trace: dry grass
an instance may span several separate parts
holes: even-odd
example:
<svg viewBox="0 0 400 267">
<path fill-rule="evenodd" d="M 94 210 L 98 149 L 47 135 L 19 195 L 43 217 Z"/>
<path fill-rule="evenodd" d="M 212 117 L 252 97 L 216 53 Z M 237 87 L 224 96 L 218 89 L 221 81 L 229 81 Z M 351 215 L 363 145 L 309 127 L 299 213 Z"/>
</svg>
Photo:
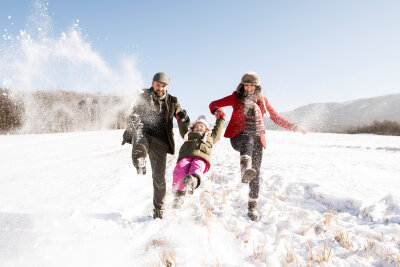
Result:
<svg viewBox="0 0 400 267">
<path fill-rule="evenodd" d="M 206 225 L 209 226 L 209 223 L 213 220 L 214 216 L 213 213 L 213 209 L 211 205 L 206 204 L 202 207 L 204 207 L 204 216 Z"/>
<path fill-rule="evenodd" d="M 328 248 L 328 245 L 326 241 L 324 245 L 322 248 L 321 247 L 317 254 L 314 254 L 310 243 L 311 242 L 307 241 L 309 247 L 310 259 L 312 261 L 319 264 L 326 262 L 327 263 L 329 262 L 331 254 L 331 248 Z"/>
<path fill-rule="evenodd" d="M 270 215 L 271 211 L 272 213 L 273 206 L 271 206 L 269 210 L 264 216 L 265 219 L 268 219 Z"/>
<path fill-rule="evenodd" d="M 159 267 L 163 266 L 170 267 L 176 266 L 176 262 L 175 253 L 172 251 L 168 251 L 164 250 L 159 257 L 158 261 L 153 265 Z"/>
<path fill-rule="evenodd" d="M 265 249 L 266 245 L 266 244 L 265 241 L 263 245 L 261 245 L 255 246 L 253 242 L 253 252 L 251 256 L 249 257 L 251 261 L 252 260 L 258 260 L 262 261 L 267 262 L 266 255 L 266 251 Z"/>
<path fill-rule="evenodd" d="M 324 224 L 325 226 L 329 227 L 331 223 L 331 220 L 333 216 L 333 215 L 329 213 L 325 215 Z"/>
<path fill-rule="evenodd" d="M 374 241 L 370 238 L 368 238 L 367 242 L 364 246 L 365 252 L 366 254 L 365 255 L 368 260 L 374 253 L 375 255 L 376 245 L 375 241 Z"/>
<path fill-rule="evenodd" d="M 286 256 L 285 260 L 286 264 L 290 264 L 296 261 L 297 263 L 297 259 L 295 255 L 293 245 L 293 240 L 289 248 L 287 245 L 288 244 L 285 244 L 286 252 Z"/>
<path fill-rule="evenodd" d="M 400 247 L 400 232 L 397 236 L 397 243 L 396 241 L 397 245 L 398 246 Z"/>
<path fill-rule="evenodd" d="M 317 224 L 317 222 L 313 223 L 312 223 L 305 227 L 299 234 L 304 236 L 307 232 Z"/>
<path fill-rule="evenodd" d="M 249 227 L 245 227 L 244 233 L 243 236 L 243 241 L 246 245 L 247 244 L 249 240 L 249 236 L 248 231 Z"/>
<path fill-rule="evenodd" d="M 350 238 L 348 233 L 344 233 L 343 231 L 339 230 L 338 229 L 337 235 L 336 233 L 335 239 L 342 247 L 348 249 L 346 250 L 351 250 L 353 247 L 353 242 L 351 242 Z"/>
<path fill-rule="evenodd" d="M 336 234 L 335 239 L 342 247 L 346 249 L 346 251 L 343 256 L 343 259 L 345 259 L 356 254 L 359 250 L 359 248 L 356 249 L 352 251 L 352 250 L 354 246 L 353 242 L 351 241 L 348 233 L 345 234 L 343 231 L 339 230 L 338 230 Z"/>
<path fill-rule="evenodd" d="M 147 251 L 152 247 L 168 248 L 172 247 L 172 244 L 168 241 L 164 239 L 158 238 L 155 238 L 151 239 L 149 243 L 148 243 L 146 247 L 146 251 Z"/>
<path fill-rule="evenodd" d="M 214 181 L 216 176 L 216 172 L 212 172 L 209 176 L 208 180 L 209 178 L 209 181 Z"/>
<path fill-rule="evenodd" d="M 227 203 L 226 197 L 227 193 L 224 189 L 224 191 L 222 191 L 221 195 L 222 203 L 225 204 Z"/>
<path fill-rule="evenodd" d="M 381 249 L 379 257 L 389 263 L 393 264 L 397 263 L 395 264 L 399 265 L 399 254 L 396 255 L 394 252 L 392 252 L 390 248 L 389 249 L 386 245 L 382 247 L 381 246 L 380 251 Z"/>
<path fill-rule="evenodd" d="M 206 190 L 204 190 L 200 193 L 200 197 L 199 195 L 201 201 L 203 202 L 205 198 L 205 196 Z"/>
</svg>

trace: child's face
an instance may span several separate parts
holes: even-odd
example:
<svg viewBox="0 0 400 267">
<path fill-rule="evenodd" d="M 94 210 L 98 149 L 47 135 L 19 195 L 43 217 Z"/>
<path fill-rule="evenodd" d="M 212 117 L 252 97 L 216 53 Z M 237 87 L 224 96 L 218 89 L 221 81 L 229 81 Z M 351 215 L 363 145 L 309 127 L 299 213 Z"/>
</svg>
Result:
<svg viewBox="0 0 400 267">
<path fill-rule="evenodd" d="M 244 89 L 247 94 L 250 95 L 254 94 L 255 90 L 255 85 L 254 85 L 250 83 L 244 83 Z"/>
<path fill-rule="evenodd" d="M 206 132 L 207 128 L 206 127 L 203 123 L 199 122 L 197 123 L 193 126 L 193 132 L 204 132 L 202 133 Z"/>
</svg>

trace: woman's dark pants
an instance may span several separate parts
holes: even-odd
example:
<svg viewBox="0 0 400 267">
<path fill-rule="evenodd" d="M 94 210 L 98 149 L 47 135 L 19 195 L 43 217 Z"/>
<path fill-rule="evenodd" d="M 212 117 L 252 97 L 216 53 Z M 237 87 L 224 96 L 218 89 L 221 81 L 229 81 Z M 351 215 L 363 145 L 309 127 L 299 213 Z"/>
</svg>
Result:
<svg viewBox="0 0 400 267">
<path fill-rule="evenodd" d="M 250 188 L 249 197 L 252 198 L 257 199 L 259 194 L 260 173 L 260 169 L 262 160 L 263 151 L 263 147 L 259 136 L 240 133 L 240 134 L 231 139 L 231 145 L 236 151 L 240 152 L 240 156 L 247 155 L 252 158 L 252 168 L 256 170 L 257 174 L 255 178 L 249 182 L 249 187 Z"/>
</svg>

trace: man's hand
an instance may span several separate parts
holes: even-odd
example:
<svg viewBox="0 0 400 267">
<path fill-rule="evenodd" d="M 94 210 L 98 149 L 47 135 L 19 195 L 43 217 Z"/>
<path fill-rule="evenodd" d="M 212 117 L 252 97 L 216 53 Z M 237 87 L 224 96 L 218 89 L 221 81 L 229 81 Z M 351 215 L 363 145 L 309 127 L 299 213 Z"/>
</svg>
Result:
<svg viewBox="0 0 400 267">
<path fill-rule="evenodd" d="M 186 110 L 182 110 L 176 114 L 176 118 L 177 120 L 182 119 L 186 120 L 185 121 L 185 122 L 189 122 L 190 120 L 189 116 L 187 114 Z"/>
</svg>

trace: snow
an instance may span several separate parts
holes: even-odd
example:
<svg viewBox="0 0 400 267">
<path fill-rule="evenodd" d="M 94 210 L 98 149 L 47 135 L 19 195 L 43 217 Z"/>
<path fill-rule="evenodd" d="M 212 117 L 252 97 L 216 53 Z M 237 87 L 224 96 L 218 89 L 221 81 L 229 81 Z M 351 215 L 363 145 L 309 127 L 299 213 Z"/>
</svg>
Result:
<svg viewBox="0 0 400 267">
<path fill-rule="evenodd" d="M 171 210 L 172 198 L 171 192 L 172 174 L 177 155 L 169 156 L 167 162 L 167 190 L 165 220 L 152 220 L 152 187 L 151 170 L 144 176 L 138 176 L 131 163 L 129 145 L 121 146 L 122 130 L 33 135 L 0 135 L 0 266 L 161 266 L 166 265 L 175 266 L 301 266 L 309 265 L 352 266 L 398 266 L 400 262 L 400 182 L 400 138 L 371 135 L 344 135 L 311 133 L 304 135 L 289 132 L 267 131 L 267 148 L 264 152 L 259 207 L 262 218 L 259 222 L 252 222 L 247 215 L 248 186 L 240 183 L 239 156 L 231 147 L 228 139 L 223 138 L 215 145 L 211 168 L 194 194 L 186 197 L 181 210 Z M 176 131 L 177 150 L 183 142 Z"/>
</svg>

